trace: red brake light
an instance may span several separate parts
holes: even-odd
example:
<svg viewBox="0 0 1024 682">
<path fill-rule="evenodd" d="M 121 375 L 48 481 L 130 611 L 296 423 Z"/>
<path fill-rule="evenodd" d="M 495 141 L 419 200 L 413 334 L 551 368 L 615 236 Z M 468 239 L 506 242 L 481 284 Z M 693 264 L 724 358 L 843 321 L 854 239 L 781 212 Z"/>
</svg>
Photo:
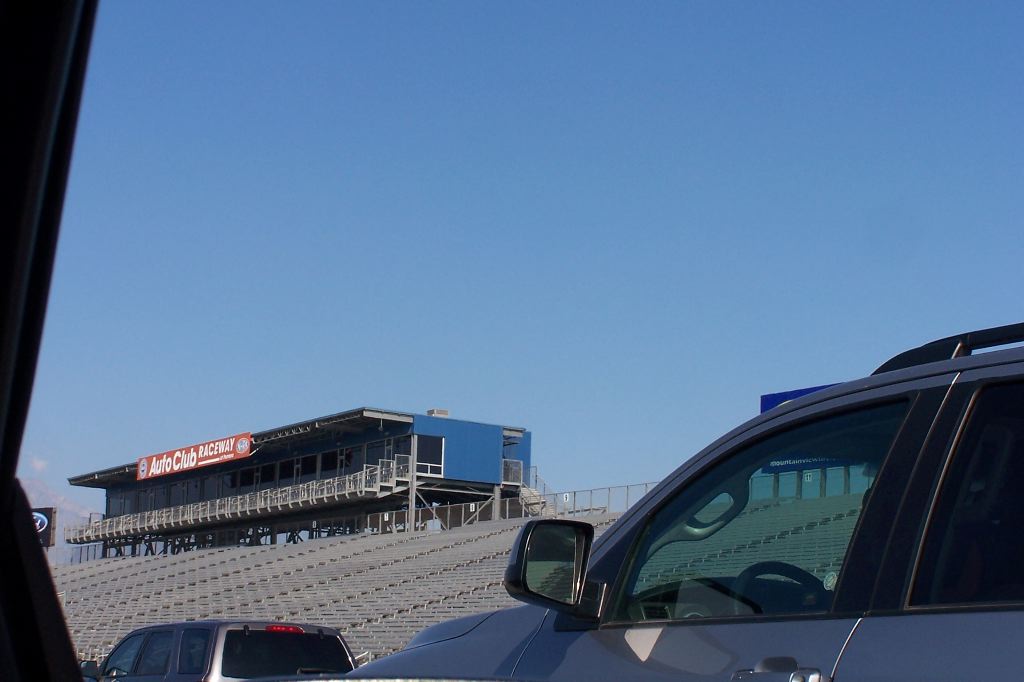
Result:
<svg viewBox="0 0 1024 682">
<path fill-rule="evenodd" d="M 288 625 L 267 625 L 265 628 L 265 632 L 284 633 L 303 634 L 304 630 L 300 627 Z"/>
</svg>

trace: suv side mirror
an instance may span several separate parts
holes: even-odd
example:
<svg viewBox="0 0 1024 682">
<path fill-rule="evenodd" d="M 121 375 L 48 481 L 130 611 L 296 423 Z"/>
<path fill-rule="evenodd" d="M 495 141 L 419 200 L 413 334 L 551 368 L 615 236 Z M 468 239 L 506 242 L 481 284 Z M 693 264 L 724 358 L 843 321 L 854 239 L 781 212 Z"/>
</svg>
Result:
<svg viewBox="0 0 1024 682">
<path fill-rule="evenodd" d="M 100 679 L 100 671 L 98 663 L 95 661 L 89 660 L 82 662 L 80 668 L 83 678 L 90 678 L 96 680 Z"/>
<path fill-rule="evenodd" d="M 584 522 L 566 520 L 543 519 L 529 521 L 521 530 L 513 546 L 504 578 L 504 585 L 510 596 L 524 602 L 562 611 L 574 611 L 579 606 L 584 593 L 585 575 L 594 534 L 594 527 Z"/>
</svg>

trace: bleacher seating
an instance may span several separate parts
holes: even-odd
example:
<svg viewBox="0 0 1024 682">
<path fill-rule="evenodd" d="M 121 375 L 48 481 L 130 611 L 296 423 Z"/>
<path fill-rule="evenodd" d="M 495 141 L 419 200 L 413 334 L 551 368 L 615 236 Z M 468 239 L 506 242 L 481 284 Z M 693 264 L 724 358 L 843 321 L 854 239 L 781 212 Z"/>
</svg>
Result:
<svg viewBox="0 0 1024 682">
<path fill-rule="evenodd" d="M 702 566 L 710 560 L 716 575 L 734 576 L 754 562 L 777 560 L 798 564 L 822 580 L 829 571 L 838 570 L 861 509 L 862 494 L 849 494 L 813 499 L 779 498 L 753 503 L 722 531 L 698 543 L 682 542 L 667 545 L 650 558 L 638 580 L 638 586 L 662 584 L 670 580 L 703 575 Z"/>
<path fill-rule="evenodd" d="M 64 593 L 65 616 L 80 659 L 99 659 L 128 631 L 145 625 L 205 618 L 284 620 L 339 627 L 356 653 L 367 651 L 376 657 L 401 649 L 413 635 L 428 626 L 448 619 L 519 604 L 508 597 L 501 583 L 509 549 L 524 519 L 478 523 L 443 532 L 352 535 L 287 544 L 195 550 L 174 555 L 108 559 L 52 568 L 57 589 Z M 588 517 L 602 532 L 618 515 Z"/>
</svg>

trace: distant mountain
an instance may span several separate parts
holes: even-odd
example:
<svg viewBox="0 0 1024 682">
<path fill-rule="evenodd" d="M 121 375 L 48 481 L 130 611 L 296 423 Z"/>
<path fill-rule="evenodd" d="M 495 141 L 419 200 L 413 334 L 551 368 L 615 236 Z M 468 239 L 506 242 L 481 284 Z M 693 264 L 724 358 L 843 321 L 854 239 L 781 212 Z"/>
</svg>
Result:
<svg viewBox="0 0 1024 682">
<path fill-rule="evenodd" d="M 57 509 L 56 520 L 56 544 L 46 552 L 51 564 L 61 564 L 70 563 L 73 553 L 73 547 L 64 542 L 64 527 L 84 524 L 89 522 L 90 514 L 95 512 L 81 504 L 57 492 L 44 481 L 34 478 L 18 478 L 33 508 L 48 507 L 53 507 Z"/>
</svg>

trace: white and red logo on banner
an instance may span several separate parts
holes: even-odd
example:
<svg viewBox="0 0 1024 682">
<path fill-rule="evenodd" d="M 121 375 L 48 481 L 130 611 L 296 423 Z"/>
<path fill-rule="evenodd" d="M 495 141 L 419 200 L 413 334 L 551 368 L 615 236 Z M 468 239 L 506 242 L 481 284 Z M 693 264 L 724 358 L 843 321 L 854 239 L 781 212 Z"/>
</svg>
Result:
<svg viewBox="0 0 1024 682">
<path fill-rule="evenodd" d="M 201 467 L 244 458 L 251 455 L 251 433 L 247 432 L 232 436 L 140 458 L 137 462 L 137 480 L 187 471 Z"/>
</svg>

